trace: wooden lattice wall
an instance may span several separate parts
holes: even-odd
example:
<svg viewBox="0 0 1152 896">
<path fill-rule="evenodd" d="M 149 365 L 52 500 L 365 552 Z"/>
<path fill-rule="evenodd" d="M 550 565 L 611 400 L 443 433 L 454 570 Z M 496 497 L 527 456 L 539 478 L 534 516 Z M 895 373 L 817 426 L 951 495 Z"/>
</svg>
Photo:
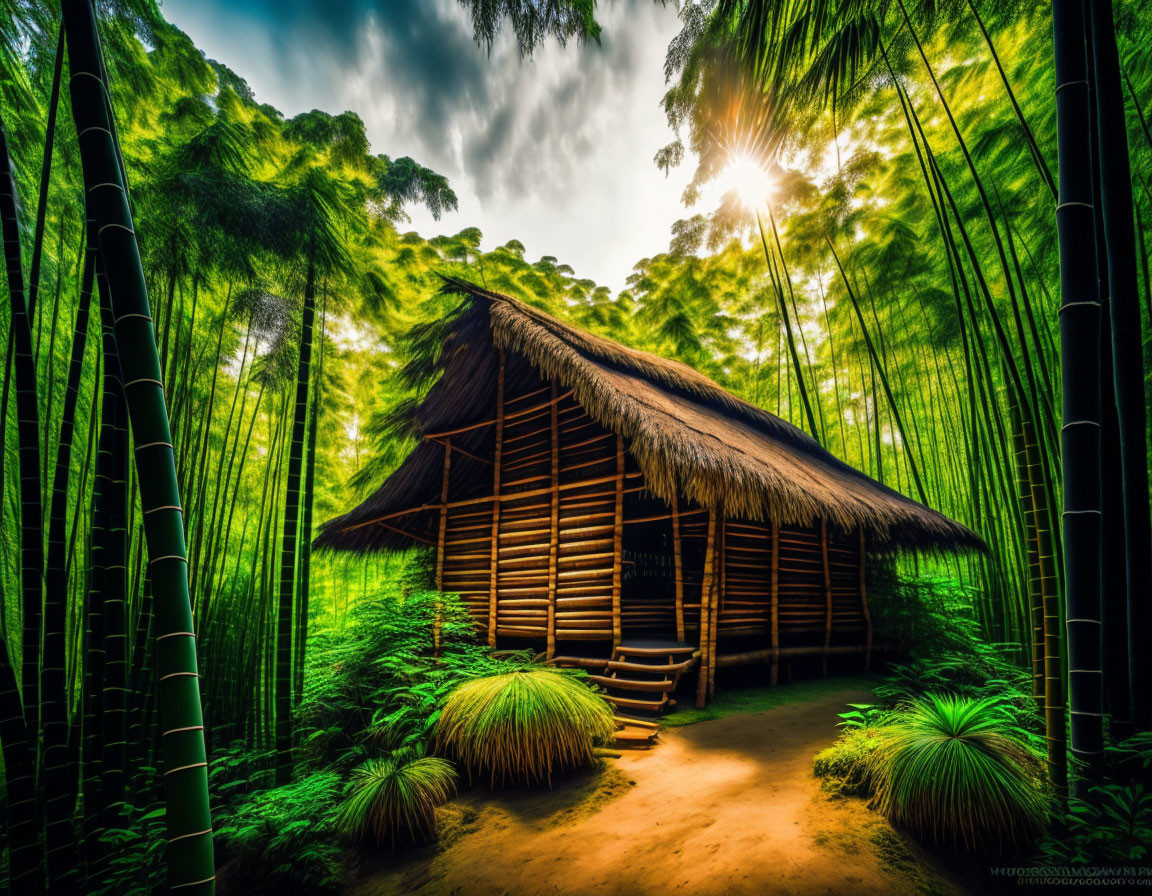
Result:
<svg viewBox="0 0 1152 896">
<path fill-rule="evenodd" d="M 649 492 L 622 439 L 592 419 L 572 397 L 552 383 L 538 383 L 506 395 L 502 362 L 489 461 L 469 453 L 468 461 L 488 463 L 490 479 L 464 495 L 452 493 L 452 439 L 445 439 L 444 487 L 437 541 L 437 578 L 441 590 L 458 593 L 487 639 L 531 639 L 545 645 L 550 656 L 564 642 L 591 641 L 619 642 L 623 638 L 672 638 L 701 644 L 706 668 L 715 669 L 717 642 L 755 646 L 740 656 L 776 663 L 783 652 L 828 656 L 837 649 L 872 647 L 864 583 L 865 544 L 859 532 L 844 533 L 830 526 L 778 527 L 772 523 L 720 518 L 706 509 L 680 502 L 671 507 Z"/>
</svg>

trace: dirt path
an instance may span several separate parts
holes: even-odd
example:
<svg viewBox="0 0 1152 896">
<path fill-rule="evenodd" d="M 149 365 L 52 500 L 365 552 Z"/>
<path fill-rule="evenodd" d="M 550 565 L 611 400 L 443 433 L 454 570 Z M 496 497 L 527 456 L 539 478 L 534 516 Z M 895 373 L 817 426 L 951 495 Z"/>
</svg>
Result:
<svg viewBox="0 0 1152 896">
<path fill-rule="evenodd" d="M 811 772 L 813 754 L 834 738 L 836 715 L 848 702 L 867 702 L 871 695 L 852 686 L 817 699 L 664 731 L 656 749 L 625 753 L 602 772 L 557 785 L 554 790 L 493 794 L 471 791 L 447 809 L 445 835 L 438 846 L 400 857 L 376 857 L 367 861 L 353 892 L 358 896 L 406 893 L 483 896 L 695 894 L 944 894 L 958 892 L 933 874 L 910 846 L 858 800 L 829 798 Z"/>
</svg>

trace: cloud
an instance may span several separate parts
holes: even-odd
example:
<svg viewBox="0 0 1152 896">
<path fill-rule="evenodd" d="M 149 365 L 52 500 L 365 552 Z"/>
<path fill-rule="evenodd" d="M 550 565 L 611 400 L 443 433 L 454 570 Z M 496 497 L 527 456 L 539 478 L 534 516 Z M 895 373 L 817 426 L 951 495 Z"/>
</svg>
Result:
<svg viewBox="0 0 1152 896">
<path fill-rule="evenodd" d="M 164 11 L 208 52 L 248 79 L 258 98 L 291 115 L 314 107 L 336 112 L 352 108 L 364 119 L 375 152 L 411 156 L 448 176 L 461 199 L 460 226 L 476 224 L 500 242 L 514 236 L 562 259 L 602 281 L 621 283 L 633 260 L 667 246 L 668 227 L 678 211 L 679 184 L 666 182 L 651 163 L 653 153 L 669 139 L 658 104 L 663 91 L 662 59 L 665 47 L 677 28 L 675 8 L 644 0 L 608 0 L 597 5 L 604 31 L 601 45 L 545 44 L 531 59 L 522 59 L 511 34 L 501 34 L 489 54 L 474 43 L 468 11 L 456 0 L 354 0 L 336 3 L 319 0 L 259 0 L 243 4 L 214 0 L 167 0 Z M 617 243 L 607 253 L 596 241 Z M 645 220 L 656 204 L 656 220 Z M 648 207 L 635 206 L 641 196 Z"/>
</svg>

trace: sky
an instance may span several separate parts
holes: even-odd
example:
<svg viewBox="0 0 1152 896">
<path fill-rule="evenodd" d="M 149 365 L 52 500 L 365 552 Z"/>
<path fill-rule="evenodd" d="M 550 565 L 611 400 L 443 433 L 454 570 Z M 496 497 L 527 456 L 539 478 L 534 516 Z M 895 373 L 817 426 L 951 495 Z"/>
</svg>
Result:
<svg viewBox="0 0 1152 896">
<path fill-rule="evenodd" d="M 531 261 L 548 254 L 573 267 L 577 274 L 619 291 L 636 261 L 667 250 L 671 223 L 692 213 L 680 201 L 693 167 L 689 159 L 668 177 L 653 164 L 654 153 L 673 138 L 659 103 L 665 90 L 663 67 L 665 48 L 678 29 L 675 5 L 644 0 L 600 0 L 597 16 L 603 28 L 602 43 L 561 47 L 550 41 L 530 59 L 521 59 L 511 33 L 502 34 L 490 54 L 473 41 L 468 11 L 455 0 L 252 0 L 164 0 L 163 12 L 203 50 L 247 80 L 259 101 L 270 103 L 288 116 L 316 108 L 335 114 L 350 108 L 363 118 L 374 152 L 410 157 L 448 177 L 460 207 L 437 222 L 423 209 L 412 209 L 412 228 L 427 236 L 479 226 L 485 250 L 518 238 Z"/>
</svg>

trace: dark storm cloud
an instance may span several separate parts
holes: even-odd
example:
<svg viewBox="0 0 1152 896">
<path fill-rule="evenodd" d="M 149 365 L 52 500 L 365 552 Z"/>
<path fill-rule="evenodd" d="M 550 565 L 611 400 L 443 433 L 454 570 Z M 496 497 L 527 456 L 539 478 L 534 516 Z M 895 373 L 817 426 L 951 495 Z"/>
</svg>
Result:
<svg viewBox="0 0 1152 896">
<path fill-rule="evenodd" d="M 217 0 L 170 0 L 167 7 L 176 17 L 242 16 L 260 31 L 268 57 L 258 62 L 276 70 L 282 94 L 302 107 L 319 91 L 337 99 L 363 116 L 379 152 L 413 155 L 454 178 L 466 177 L 480 199 L 516 197 L 565 179 L 566 171 L 595 147 L 613 121 L 620 94 L 635 76 L 636 45 L 648 37 L 654 12 L 651 0 L 625 0 L 601 5 L 599 16 L 606 29 L 602 44 L 562 49 L 548 44 L 531 60 L 521 60 L 513 40 L 503 34 L 490 54 L 474 44 L 468 12 L 455 0 L 387 0 L 326 3 L 321 0 L 259 0 L 246 4 L 225 4 Z M 244 48 L 241 34 L 231 38 Z M 232 65 L 243 71 L 241 59 Z"/>
</svg>

